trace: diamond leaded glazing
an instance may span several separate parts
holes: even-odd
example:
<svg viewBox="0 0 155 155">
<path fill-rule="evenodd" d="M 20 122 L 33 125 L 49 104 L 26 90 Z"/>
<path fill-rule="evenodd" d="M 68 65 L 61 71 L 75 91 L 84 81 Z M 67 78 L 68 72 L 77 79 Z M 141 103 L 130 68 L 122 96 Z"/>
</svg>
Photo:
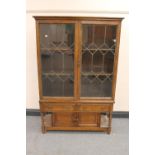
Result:
<svg viewBox="0 0 155 155">
<path fill-rule="evenodd" d="M 65 97 L 69 96 L 73 96 L 74 78 L 73 74 L 74 72 L 73 67 L 74 69 L 74 25 L 72 24 L 40 24 L 40 48 L 41 54 L 42 74 L 42 84 L 43 96 L 50 96 L 57 97 L 57 96 L 61 97 L 65 96 Z"/>
<path fill-rule="evenodd" d="M 113 67 L 115 50 L 115 46 L 116 42 L 115 43 L 116 37 L 116 26 L 104 25 L 88 25 L 86 24 L 82 26 L 82 57 L 81 78 L 81 96 L 84 97 L 111 97 L 112 95 L 112 87 Z"/>
</svg>

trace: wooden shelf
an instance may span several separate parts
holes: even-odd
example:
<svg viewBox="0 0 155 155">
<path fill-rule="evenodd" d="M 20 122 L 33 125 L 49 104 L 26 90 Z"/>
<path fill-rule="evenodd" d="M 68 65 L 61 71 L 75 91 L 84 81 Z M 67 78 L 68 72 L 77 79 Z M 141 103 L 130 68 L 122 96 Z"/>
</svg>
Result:
<svg viewBox="0 0 155 155">
<path fill-rule="evenodd" d="M 53 51 L 73 51 L 75 49 L 67 48 L 41 48 L 42 51 L 50 51 L 48 52 Z"/>
<path fill-rule="evenodd" d="M 95 131 L 108 132 L 109 128 L 105 128 L 95 127 L 45 127 L 46 130 L 51 131 Z"/>
<path fill-rule="evenodd" d="M 51 76 L 49 75 L 54 76 L 73 76 L 75 74 L 73 73 L 41 73 L 44 75 Z"/>
<path fill-rule="evenodd" d="M 41 48 L 42 51 L 72 51 L 75 49 L 67 48 Z M 99 51 L 101 50 L 104 51 L 113 51 L 116 49 L 110 49 L 100 48 L 102 49 L 98 48 L 93 48 L 95 49 L 82 49 L 82 51 L 89 51 L 87 50 L 92 51 L 100 50 Z"/>
<path fill-rule="evenodd" d="M 100 48 L 102 49 L 98 48 L 93 48 L 95 49 L 81 49 L 84 51 L 89 51 L 87 50 L 92 51 L 97 51 L 95 50 L 101 51 L 99 50 L 106 51 L 114 51 L 116 49 L 110 49 Z"/>
<path fill-rule="evenodd" d="M 105 76 L 103 75 L 107 76 L 110 76 L 114 74 L 112 73 L 93 73 L 89 72 L 91 73 L 81 73 L 81 75 L 88 76 L 100 76 L 98 75 Z M 75 74 L 73 73 L 41 73 L 44 75 L 51 76 L 49 75 L 54 76 L 72 76 Z"/>
<path fill-rule="evenodd" d="M 114 74 L 112 73 L 98 73 L 92 72 L 94 73 L 90 72 L 86 72 L 88 73 L 81 73 L 81 75 L 88 76 L 95 76 L 93 75 L 98 76 L 100 75 L 105 76 L 103 75 L 107 76 L 110 76 Z"/>
</svg>

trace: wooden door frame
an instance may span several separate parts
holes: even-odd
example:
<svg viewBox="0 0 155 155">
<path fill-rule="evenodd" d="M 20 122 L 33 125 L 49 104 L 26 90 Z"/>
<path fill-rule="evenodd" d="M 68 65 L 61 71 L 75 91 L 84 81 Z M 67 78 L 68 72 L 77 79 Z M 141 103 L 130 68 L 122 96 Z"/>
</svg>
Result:
<svg viewBox="0 0 155 155">
<path fill-rule="evenodd" d="M 121 19 L 114 21 L 90 21 L 92 20 L 86 21 L 88 20 L 84 21 L 80 21 L 79 32 L 80 36 L 79 41 L 79 48 L 80 46 L 79 55 L 79 59 L 78 61 L 80 62 L 80 66 L 78 70 L 79 71 L 78 76 L 79 93 L 79 99 L 82 100 L 100 100 L 104 101 L 109 100 L 114 101 L 115 99 L 116 84 L 117 76 L 118 60 L 119 49 L 120 41 L 121 26 L 121 22 L 122 18 Z M 82 25 L 85 24 L 90 24 L 99 25 L 103 24 L 108 25 L 113 25 L 117 26 L 116 31 L 116 45 L 114 59 L 113 69 L 114 73 L 113 71 L 112 89 L 112 96 L 110 97 L 80 97 L 81 83 L 81 68 L 82 64 L 81 63 L 82 57 L 81 53 L 82 49 L 81 50 L 82 46 Z"/>
<path fill-rule="evenodd" d="M 40 100 L 45 101 L 49 100 L 48 101 L 52 102 L 56 101 L 61 102 L 65 101 L 70 102 L 75 100 L 80 102 L 81 101 L 93 101 L 100 102 L 101 100 L 104 102 L 109 101 L 113 101 L 113 103 L 115 98 L 116 82 L 117 77 L 118 59 L 119 48 L 120 38 L 121 26 L 121 22 L 123 18 L 115 18 L 95 17 L 58 17 L 52 16 L 54 17 L 45 16 L 47 17 L 39 16 L 34 16 L 34 17 L 36 21 L 36 33 L 37 53 L 38 73 L 39 92 Z M 56 23 L 64 23 L 64 24 L 68 23 L 75 24 L 74 39 L 75 44 L 74 49 L 74 96 L 72 97 L 53 97 L 43 96 L 42 83 L 42 72 L 41 74 L 42 68 L 41 64 L 40 49 L 40 39 L 39 24 L 43 23 L 45 24 L 45 23 L 49 24 Z M 115 52 L 113 70 L 114 70 L 113 74 L 112 89 L 112 97 L 85 97 L 80 97 L 80 88 L 81 82 L 80 84 L 81 74 L 81 56 L 82 34 L 82 30 L 81 28 L 82 24 L 102 24 L 115 25 L 117 26 L 116 39 L 117 40 Z"/>
<path fill-rule="evenodd" d="M 44 20 L 35 18 L 36 20 L 36 35 L 37 51 L 37 55 L 38 71 L 38 80 L 39 90 L 39 94 L 40 100 L 48 100 L 52 101 L 57 100 L 63 100 L 61 101 L 66 100 L 71 101 L 76 99 L 77 89 L 77 83 L 76 85 L 77 77 L 77 54 L 78 52 L 76 43 L 77 39 L 76 35 L 77 31 L 76 29 L 77 21 L 75 20 L 61 20 L 61 21 L 54 19 L 55 20 L 48 19 Z M 74 49 L 74 82 L 73 97 L 57 97 L 43 96 L 42 79 L 42 70 L 41 59 L 40 42 L 40 24 L 74 24 L 74 46 L 75 44 Z"/>
</svg>

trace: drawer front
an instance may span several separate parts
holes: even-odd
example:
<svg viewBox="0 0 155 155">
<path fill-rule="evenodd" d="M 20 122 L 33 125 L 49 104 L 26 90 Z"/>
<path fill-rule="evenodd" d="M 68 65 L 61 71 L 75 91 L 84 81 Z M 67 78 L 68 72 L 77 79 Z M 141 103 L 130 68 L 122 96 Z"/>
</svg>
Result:
<svg viewBox="0 0 155 155">
<path fill-rule="evenodd" d="M 80 107 L 79 110 L 81 112 L 102 112 L 111 111 L 112 109 L 112 105 L 106 104 L 83 104 L 78 107 Z"/>
<path fill-rule="evenodd" d="M 74 110 L 74 105 L 70 104 L 66 104 L 52 103 L 41 103 L 40 108 L 41 108 L 41 112 L 67 112 L 68 111 L 69 112 L 73 112 Z"/>
<path fill-rule="evenodd" d="M 41 112 L 101 112 L 112 111 L 112 109 L 113 105 L 111 104 L 65 104 L 61 103 L 63 104 L 59 103 L 42 103 L 41 102 L 40 107 Z"/>
</svg>

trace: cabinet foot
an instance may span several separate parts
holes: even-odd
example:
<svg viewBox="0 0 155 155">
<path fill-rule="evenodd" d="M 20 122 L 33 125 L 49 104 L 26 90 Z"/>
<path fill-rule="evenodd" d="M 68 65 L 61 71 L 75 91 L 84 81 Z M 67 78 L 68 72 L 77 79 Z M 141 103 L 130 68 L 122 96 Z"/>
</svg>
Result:
<svg viewBox="0 0 155 155">
<path fill-rule="evenodd" d="M 112 133 L 111 132 L 111 128 L 108 128 L 107 133 L 108 134 Z"/>
<path fill-rule="evenodd" d="M 42 127 L 42 132 L 43 134 L 47 132 L 46 128 L 43 126 Z"/>
</svg>

